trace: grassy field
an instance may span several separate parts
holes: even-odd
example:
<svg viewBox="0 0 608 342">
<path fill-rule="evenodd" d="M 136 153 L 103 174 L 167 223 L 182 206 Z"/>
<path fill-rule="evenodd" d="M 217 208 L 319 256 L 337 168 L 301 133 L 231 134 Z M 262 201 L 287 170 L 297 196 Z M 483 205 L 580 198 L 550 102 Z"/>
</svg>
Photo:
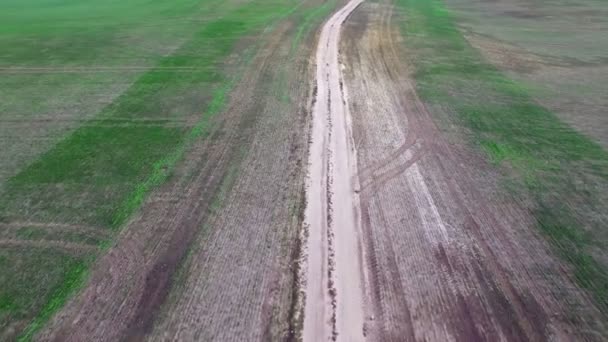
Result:
<svg viewBox="0 0 608 342">
<path fill-rule="evenodd" d="M 85 120 L 95 116 L 127 89 L 144 73 L 188 40 L 201 24 L 208 20 L 204 12 L 218 7 L 216 2 L 181 0 L 170 5 L 163 1 L 104 2 L 88 1 L 31 1 L 4 1 L 1 6 L 0 19 L 4 23 L 0 29 L 0 95 L 3 100 L 0 106 L 2 124 L 0 131 L 3 147 L 0 156 L 4 162 L 0 168 L 0 184 L 12 176 Z M 32 145 L 32 139 L 40 143 Z"/>
<path fill-rule="evenodd" d="M 494 2 L 473 0 L 447 0 L 446 5 L 453 13 L 459 27 L 465 34 L 465 38 L 491 62 L 527 88 L 530 94 L 544 106 L 551 110 L 563 120 L 599 143 L 606 149 L 608 145 L 608 118 L 605 114 L 608 103 L 608 86 L 605 81 L 608 77 L 608 37 L 605 33 L 605 28 L 608 24 L 608 2 L 592 0 L 535 0 L 531 1 L 503 0 Z"/>
<path fill-rule="evenodd" d="M 473 47 L 458 28 L 455 15 L 439 0 L 398 0 L 404 19 L 402 27 L 406 41 L 409 63 L 413 65 L 417 90 L 437 117 L 465 127 L 472 143 L 485 153 L 489 161 L 502 168 L 505 176 L 504 182 L 506 189 L 516 196 L 532 199 L 534 206 L 531 210 L 536 218 L 538 227 L 552 244 L 558 254 L 572 266 L 573 276 L 578 284 L 594 295 L 599 308 L 608 313 L 608 266 L 604 252 L 608 241 L 605 229 L 608 220 L 606 216 L 608 185 L 608 153 L 600 145 L 563 122 L 552 112 L 536 103 L 527 86 L 508 77 Z"/>
<path fill-rule="evenodd" d="M 4 1 L 0 6 L 0 74 L 0 106 L 1 136 L 5 149 L 1 152 L 0 221 L 2 252 L 0 256 L 0 339 L 18 336 L 27 340 L 60 307 L 86 276 L 87 268 L 101 249 L 110 244 L 114 233 L 140 205 L 151 188 L 163 182 L 190 142 L 204 137 L 209 120 L 220 111 L 232 82 L 225 72 L 231 63 L 239 63 L 247 55 L 238 53 L 244 38 L 258 32 L 295 9 L 298 3 L 266 0 L 245 3 L 191 0 L 173 1 L 49 1 Z"/>
</svg>

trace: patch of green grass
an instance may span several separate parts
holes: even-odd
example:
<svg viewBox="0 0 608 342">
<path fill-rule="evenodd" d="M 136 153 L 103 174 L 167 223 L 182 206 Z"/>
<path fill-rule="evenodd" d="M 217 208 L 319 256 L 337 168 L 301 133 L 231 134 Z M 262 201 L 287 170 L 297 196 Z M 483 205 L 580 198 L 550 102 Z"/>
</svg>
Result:
<svg viewBox="0 0 608 342">
<path fill-rule="evenodd" d="M 158 126 L 97 127 L 93 125 L 79 129 L 8 182 L 7 210 L 14 212 L 36 208 L 30 217 L 50 217 L 60 222 L 73 220 L 88 223 L 95 226 L 111 226 L 114 218 L 114 212 L 124 198 L 137 188 L 137 182 L 145 179 L 156 162 L 174 149 L 182 139 L 180 130 Z M 29 203 L 25 207 L 21 203 Z"/>
<path fill-rule="evenodd" d="M 169 38 L 175 32 L 188 31 L 195 22 L 186 20 L 214 1 L 209 1 L 201 5 L 201 0 L 182 0 L 170 1 L 158 0 L 106 1 L 84 0 L 80 1 L 72 0 L 51 1 L 47 0 L 4 0 L 0 6 L 0 20 L 3 24 L 0 28 L 1 45 L 0 65 L 57 65 L 76 64 L 81 65 L 95 62 L 101 56 L 106 57 L 105 63 L 122 63 L 116 57 L 126 57 L 137 54 L 149 44 L 156 39 Z M 130 40 L 136 37 L 147 41 Z M 146 57 L 158 56 L 153 54 Z"/>
<path fill-rule="evenodd" d="M 32 310 L 40 311 L 49 306 L 47 298 L 58 298 L 52 301 L 57 302 L 63 292 L 65 293 L 63 284 L 73 278 L 74 272 L 82 267 L 81 259 L 72 255 L 50 249 L 40 249 L 35 252 L 19 250 L 15 248 L 3 248 L 0 252 L 0 257 L 7 261 L 1 265 L 2 269 L 0 273 L 0 330 L 6 329 L 11 323 L 26 320 L 30 317 Z"/>
<path fill-rule="evenodd" d="M 34 227 L 22 227 L 16 232 L 16 236 L 21 239 L 30 240 L 35 240 L 43 238 L 47 236 L 48 235 L 46 231 L 42 229 Z"/>
<path fill-rule="evenodd" d="M 61 308 L 62 308 L 73 292 L 81 286 L 86 278 L 88 268 L 85 262 L 80 261 L 70 264 L 66 269 L 60 282 L 56 282 L 59 284 L 52 292 L 48 300 L 39 312 L 35 319 L 31 322 L 18 338 L 18 341 L 30 341 L 34 335 L 52 316 L 56 312 Z"/>
<path fill-rule="evenodd" d="M 166 153 L 168 149 L 180 141 L 180 132 L 176 129 L 160 127 L 149 127 L 133 125 L 124 127 L 98 127 L 92 126 L 84 127 L 78 130 L 68 138 L 57 145 L 47 154 L 29 166 L 11 180 L 11 185 L 16 186 L 34 184 L 63 183 L 83 183 L 101 186 L 114 183 L 128 183 L 132 180 L 140 178 L 155 160 Z"/>
<path fill-rule="evenodd" d="M 593 244 L 593 236 L 584 232 L 580 227 L 579 224 L 570 217 L 556 215 L 557 210 L 565 211 L 569 210 L 562 205 L 556 204 L 549 208 L 546 204 L 542 203 L 535 213 L 539 222 L 539 226 L 545 235 L 551 238 L 554 245 L 558 247 L 557 250 L 562 257 L 570 262 L 574 266 L 574 276 L 577 282 L 586 288 L 592 290 L 596 299 L 601 305 L 608 302 L 608 274 L 604 265 L 601 264 L 585 251 L 586 246 Z"/>
<path fill-rule="evenodd" d="M 440 0 L 396 0 L 404 11 L 402 26 L 411 62 L 415 68 L 414 76 L 419 94 L 425 101 L 456 115 L 452 118 L 466 127 L 471 134 L 474 141 L 495 165 L 508 164 L 514 173 L 510 174 L 510 187 L 533 197 L 538 204 L 535 214 L 539 227 L 560 255 L 572 265 L 575 277 L 579 284 L 592 292 L 601 308 L 608 313 L 608 269 L 592 257 L 588 248 L 594 245 L 606 246 L 606 241 L 596 241 L 607 223 L 603 214 L 607 207 L 601 201 L 601 189 L 605 189 L 608 181 L 608 153 L 597 144 L 562 122 L 551 112 L 537 104 L 529 95 L 525 87 L 509 79 L 495 67 L 485 61 L 478 52 L 469 45 L 455 25 L 451 14 Z"/>
<path fill-rule="evenodd" d="M 73 231 L 50 231 L 35 227 L 29 227 L 25 226 L 17 230 L 15 235 L 18 239 L 27 240 L 37 240 L 60 241 L 82 243 L 94 246 L 103 246 L 106 240 L 93 236 L 89 236 Z"/>
</svg>

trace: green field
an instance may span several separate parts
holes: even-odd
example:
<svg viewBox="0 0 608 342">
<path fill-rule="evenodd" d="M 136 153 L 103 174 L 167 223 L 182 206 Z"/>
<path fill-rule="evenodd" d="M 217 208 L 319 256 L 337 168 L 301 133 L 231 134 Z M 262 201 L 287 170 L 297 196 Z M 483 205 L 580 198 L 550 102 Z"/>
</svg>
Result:
<svg viewBox="0 0 608 342">
<path fill-rule="evenodd" d="M 604 34 L 608 23 L 608 2 L 592 0 L 503 0 L 494 2 L 473 0 L 446 0 L 446 6 L 453 13 L 459 27 L 469 42 L 510 77 L 526 87 L 533 97 L 556 114 L 562 120 L 601 144 L 604 148 L 608 148 L 608 118 L 605 114 L 608 104 L 606 79 L 608 79 L 608 35 Z"/>
<path fill-rule="evenodd" d="M 598 144 L 561 121 L 554 113 L 537 104 L 526 86 L 512 80 L 469 44 L 456 24 L 458 19 L 441 0 L 398 0 L 403 13 L 402 29 L 405 37 L 409 63 L 415 67 L 414 77 L 418 92 L 438 118 L 459 124 L 466 129 L 471 142 L 484 152 L 488 160 L 503 169 L 505 188 L 514 195 L 532 199 L 535 204 L 531 209 L 537 220 L 538 226 L 556 250 L 572 267 L 575 280 L 594 295 L 598 305 L 604 312 L 608 312 L 608 265 L 599 257 L 608 244 L 605 228 L 608 222 L 605 210 L 608 203 L 608 153 Z"/>
<path fill-rule="evenodd" d="M 231 66 L 245 62 L 248 55 L 242 49 L 253 46 L 251 37 L 294 10 L 298 4 L 290 1 L 266 0 L 249 2 L 202 0 L 72 1 L 27 0 L 23 1 L 3 1 L 0 5 L 0 109 L 0 137 L 5 148 L 0 153 L 0 230 L 2 241 L 19 242 L 2 246 L 0 257 L 0 340 L 15 338 L 29 339 L 64 302 L 83 280 L 89 266 L 99 252 L 112 243 L 112 237 L 144 200 L 147 193 L 166 179 L 192 140 L 205 138 L 210 119 L 222 109 L 234 76 L 228 72 Z M 83 248 L 60 248 L 62 242 L 70 242 Z M 83 227 L 82 231 L 66 232 L 64 227 Z"/>
</svg>

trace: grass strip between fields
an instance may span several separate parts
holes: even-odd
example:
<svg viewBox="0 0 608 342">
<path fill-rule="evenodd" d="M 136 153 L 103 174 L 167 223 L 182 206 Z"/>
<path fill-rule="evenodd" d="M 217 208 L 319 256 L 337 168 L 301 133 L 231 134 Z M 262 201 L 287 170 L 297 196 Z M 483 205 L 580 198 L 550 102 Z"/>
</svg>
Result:
<svg viewBox="0 0 608 342">
<path fill-rule="evenodd" d="M 523 86 L 508 78 L 495 67 L 484 61 L 479 52 L 470 46 L 456 26 L 454 18 L 441 0 L 395 0 L 403 11 L 402 29 L 408 53 L 408 59 L 415 69 L 414 76 L 418 93 L 433 108 L 446 111 L 470 131 L 474 142 L 496 166 L 508 166 L 506 183 L 511 191 L 533 197 L 537 205 L 534 212 L 539 227 L 560 256 L 572 266 L 574 277 L 578 284 L 592 293 L 601 309 L 608 314 L 608 273 L 606 267 L 593 258 L 589 251 L 591 247 L 606 246 L 594 239 L 595 234 L 605 228 L 606 222 L 581 215 L 575 208 L 585 208 L 586 213 L 602 213 L 597 184 L 605 184 L 608 179 L 608 153 L 597 144 L 559 120 L 554 114 L 536 103 Z"/>
</svg>

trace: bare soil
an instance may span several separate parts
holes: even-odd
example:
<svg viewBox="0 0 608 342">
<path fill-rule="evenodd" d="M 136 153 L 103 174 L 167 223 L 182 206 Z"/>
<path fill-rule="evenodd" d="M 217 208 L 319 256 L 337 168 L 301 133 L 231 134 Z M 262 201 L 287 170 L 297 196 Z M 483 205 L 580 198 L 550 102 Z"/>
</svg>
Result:
<svg viewBox="0 0 608 342">
<path fill-rule="evenodd" d="M 311 144 L 309 149 L 308 175 L 306 197 L 305 223 L 308 231 L 306 250 L 305 299 L 303 341 L 339 340 L 344 341 L 364 341 L 365 329 L 365 284 L 360 225 L 356 152 L 352 135 L 351 122 L 348 106 L 349 99 L 343 83 L 339 51 L 340 34 L 343 23 L 363 0 L 354 0 L 349 2 L 326 22 L 321 30 L 316 57 L 316 93 L 312 116 Z"/>
<path fill-rule="evenodd" d="M 393 23 L 395 14 L 391 2 L 364 2 L 344 24 L 340 51 L 345 67 L 344 88 L 348 90 L 353 123 L 353 137 L 356 144 L 363 238 L 369 268 L 371 312 L 374 318 L 367 326 L 367 339 L 385 341 L 422 340 L 435 341 L 458 340 L 466 341 L 481 340 L 539 341 L 546 340 L 603 340 L 607 335 L 601 316 L 588 295 L 574 285 L 572 272 L 551 251 L 548 245 L 537 233 L 526 202 L 498 192 L 497 173 L 476 153 L 469 148 L 463 136 L 451 131 L 449 123 L 437 126 L 427 107 L 417 96 L 404 58 L 406 54 L 398 28 Z"/>
</svg>

